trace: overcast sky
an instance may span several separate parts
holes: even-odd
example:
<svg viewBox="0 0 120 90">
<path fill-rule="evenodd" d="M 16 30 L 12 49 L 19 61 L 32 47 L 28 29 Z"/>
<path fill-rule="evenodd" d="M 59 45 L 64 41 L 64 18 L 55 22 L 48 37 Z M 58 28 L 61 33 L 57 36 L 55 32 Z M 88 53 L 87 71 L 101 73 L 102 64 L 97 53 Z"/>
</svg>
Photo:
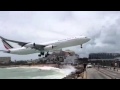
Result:
<svg viewBox="0 0 120 90">
<path fill-rule="evenodd" d="M 76 46 L 69 49 L 73 50 L 81 56 L 81 57 L 88 56 L 89 53 L 96 52 L 120 52 L 120 12 L 118 11 L 71 11 L 38 11 L 27 11 L 1 11 L 0 14 L 0 35 L 6 38 L 21 41 L 31 42 L 35 42 L 37 43 L 55 40 L 59 39 L 63 39 L 69 37 L 81 35 L 84 35 L 91 38 L 91 41 L 90 41 L 84 45 L 82 49 L 78 46 Z M 28 55 L 23 56 L 15 55 L 0 53 L 0 56 L 11 56 L 13 61 L 15 59 L 17 60 L 24 59 L 33 59 L 38 58 L 38 54 Z M 4 46 L 3 45 L 0 40 L 0 50 L 5 50 Z"/>
</svg>

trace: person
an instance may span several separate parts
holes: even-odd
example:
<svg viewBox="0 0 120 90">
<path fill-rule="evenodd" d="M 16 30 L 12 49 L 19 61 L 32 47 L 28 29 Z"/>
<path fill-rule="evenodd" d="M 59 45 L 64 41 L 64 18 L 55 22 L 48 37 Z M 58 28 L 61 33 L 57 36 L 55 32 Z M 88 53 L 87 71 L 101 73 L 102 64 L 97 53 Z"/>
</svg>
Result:
<svg viewBox="0 0 120 90">
<path fill-rule="evenodd" d="M 98 62 L 98 71 L 100 67 L 99 63 Z"/>
<path fill-rule="evenodd" d="M 94 66 L 95 68 L 95 64 L 94 62 Z"/>
<path fill-rule="evenodd" d="M 117 62 L 115 62 L 114 69 L 115 67 L 114 72 L 116 68 L 117 72 L 118 70 L 117 66 L 118 66 Z"/>
<path fill-rule="evenodd" d="M 84 70 L 85 72 L 86 70 L 86 68 L 87 64 L 85 63 L 83 64 Z"/>
<path fill-rule="evenodd" d="M 111 62 L 110 69 L 111 71 L 112 66 L 113 66 Z"/>
</svg>

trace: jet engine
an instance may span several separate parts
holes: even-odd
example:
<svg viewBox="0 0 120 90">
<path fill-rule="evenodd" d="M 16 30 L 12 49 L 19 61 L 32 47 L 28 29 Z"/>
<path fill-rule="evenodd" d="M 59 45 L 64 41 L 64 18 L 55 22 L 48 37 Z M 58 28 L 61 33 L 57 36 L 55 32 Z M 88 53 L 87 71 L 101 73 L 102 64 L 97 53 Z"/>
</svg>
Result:
<svg viewBox="0 0 120 90">
<path fill-rule="evenodd" d="M 25 47 L 29 48 L 28 47 L 32 48 L 35 47 L 35 43 L 29 43 L 23 46 Z"/>
<path fill-rule="evenodd" d="M 46 50 L 50 50 L 54 48 L 56 46 L 50 45 L 47 46 L 43 48 Z"/>
</svg>

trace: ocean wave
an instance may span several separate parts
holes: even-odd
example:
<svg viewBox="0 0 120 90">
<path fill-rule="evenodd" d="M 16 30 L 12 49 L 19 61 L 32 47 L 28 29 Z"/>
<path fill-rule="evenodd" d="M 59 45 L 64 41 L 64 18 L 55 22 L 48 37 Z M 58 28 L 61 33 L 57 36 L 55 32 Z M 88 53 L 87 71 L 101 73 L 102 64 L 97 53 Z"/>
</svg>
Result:
<svg viewBox="0 0 120 90">
<path fill-rule="evenodd" d="M 19 69 L 17 68 L 22 69 L 38 69 L 45 70 L 58 69 L 58 68 L 47 66 L 29 66 L 31 67 L 27 66 L 21 66 L 19 67 L 15 67 L 5 68 L 8 69 Z"/>
<path fill-rule="evenodd" d="M 15 77 L 13 78 L 21 78 L 25 79 L 23 78 L 30 79 L 60 79 L 70 74 L 70 73 L 75 71 L 75 68 L 72 66 L 69 65 L 65 66 L 67 65 L 63 66 L 63 68 L 59 68 L 47 66 L 32 66 L 28 67 L 26 66 L 22 67 L 24 66 L 19 67 L 15 67 L 5 68 L 9 70 L 10 70 L 14 71 L 13 70 L 19 73 L 22 72 L 20 73 L 24 73 L 18 76 L 18 77 L 14 75 Z M 33 75 L 34 73 L 34 77 Z M 26 76 L 27 75 L 29 76 Z"/>
<path fill-rule="evenodd" d="M 56 72 L 57 72 L 57 73 L 53 75 L 49 75 L 42 77 L 40 76 L 32 77 L 32 79 L 61 79 L 66 76 L 70 74 L 76 70 L 73 66 L 71 66 L 67 65 L 69 66 L 63 66 L 65 67 L 61 69 L 57 68 L 53 68 L 55 67 L 51 68 Z M 49 68 L 48 66 L 47 68 Z"/>
</svg>

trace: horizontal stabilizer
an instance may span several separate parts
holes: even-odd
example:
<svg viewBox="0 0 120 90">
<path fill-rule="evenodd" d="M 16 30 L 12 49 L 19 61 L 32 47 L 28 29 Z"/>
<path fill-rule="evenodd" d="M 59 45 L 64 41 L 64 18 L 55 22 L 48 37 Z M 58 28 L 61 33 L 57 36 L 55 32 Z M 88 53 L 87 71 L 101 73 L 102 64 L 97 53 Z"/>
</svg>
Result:
<svg viewBox="0 0 120 90">
<path fill-rule="evenodd" d="M 10 53 L 10 51 L 2 50 L 0 50 L 0 52 L 9 53 Z"/>
</svg>

